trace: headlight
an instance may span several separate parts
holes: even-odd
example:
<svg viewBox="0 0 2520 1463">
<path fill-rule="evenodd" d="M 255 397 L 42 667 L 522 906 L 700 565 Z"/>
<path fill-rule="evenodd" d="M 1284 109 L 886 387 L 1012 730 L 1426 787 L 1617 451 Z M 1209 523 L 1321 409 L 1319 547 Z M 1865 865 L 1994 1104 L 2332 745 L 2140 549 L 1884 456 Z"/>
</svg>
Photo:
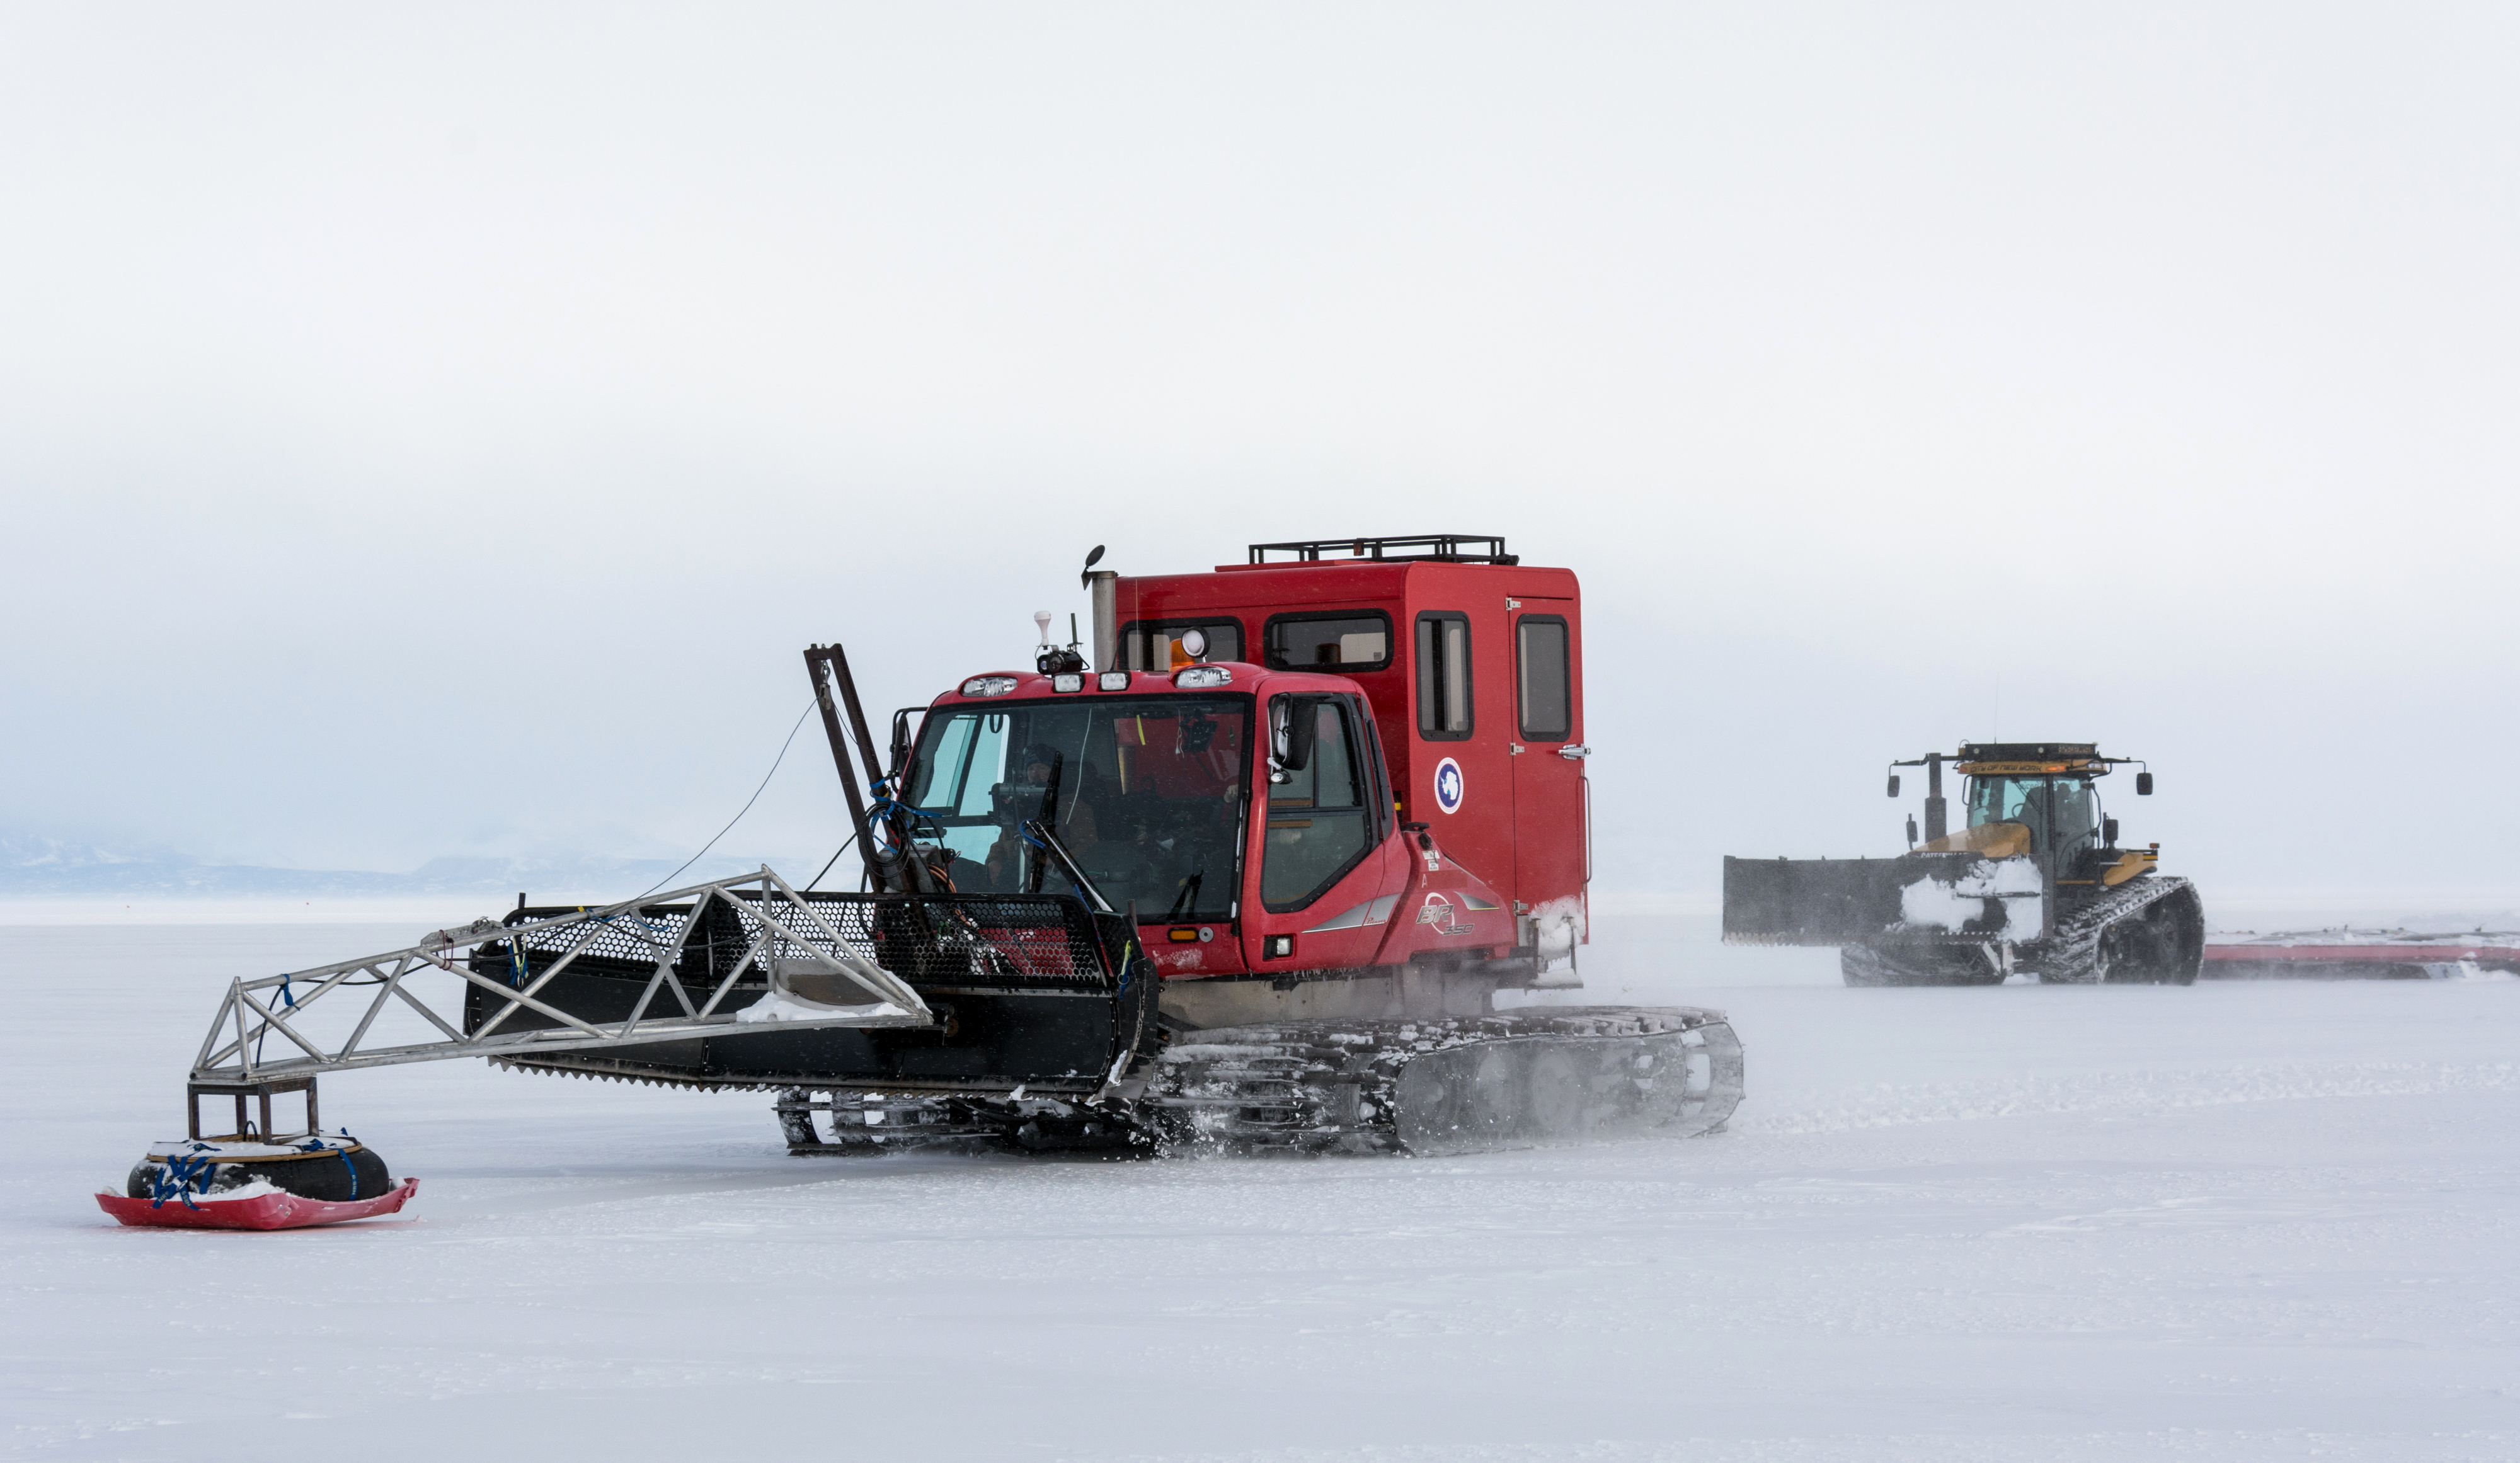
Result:
<svg viewBox="0 0 2520 1463">
<path fill-rule="evenodd" d="M 1053 692 L 1064 693 L 1082 691 L 1084 685 L 1084 676 L 1078 673 L 1058 673 L 1051 677 Z"/>
<path fill-rule="evenodd" d="M 1015 677 L 1001 675 L 972 677 L 962 684 L 961 694 L 972 697 L 988 697 L 1004 695 L 1012 691 L 1018 683 Z"/>
<path fill-rule="evenodd" d="M 1183 669 L 1173 677 L 1173 684 L 1179 688 L 1209 688 L 1230 685 L 1232 680 L 1230 668 L 1220 665 L 1197 665 Z"/>
<path fill-rule="evenodd" d="M 1124 691 L 1130 689 L 1131 674 L 1124 671 L 1102 672 L 1098 681 L 1099 688 L 1103 691 Z"/>
</svg>

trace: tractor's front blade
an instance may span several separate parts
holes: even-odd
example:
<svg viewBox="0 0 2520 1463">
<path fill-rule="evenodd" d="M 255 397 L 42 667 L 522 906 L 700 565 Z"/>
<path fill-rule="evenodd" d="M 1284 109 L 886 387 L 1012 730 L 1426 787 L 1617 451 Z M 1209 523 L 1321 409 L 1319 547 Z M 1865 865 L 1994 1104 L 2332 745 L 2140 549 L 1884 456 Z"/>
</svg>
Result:
<svg viewBox="0 0 2520 1463">
<path fill-rule="evenodd" d="M 1791 946 L 1843 946 L 1890 941 L 1923 943 L 2027 942 L 2049 932 L 2051 901 L 2044 871 L 2028 858 L 1991 859 L 1976 853 L 1916 853 L 1884 860 L 1724 860 L 1723 936 L 1727 943 Z"/>
</svg>

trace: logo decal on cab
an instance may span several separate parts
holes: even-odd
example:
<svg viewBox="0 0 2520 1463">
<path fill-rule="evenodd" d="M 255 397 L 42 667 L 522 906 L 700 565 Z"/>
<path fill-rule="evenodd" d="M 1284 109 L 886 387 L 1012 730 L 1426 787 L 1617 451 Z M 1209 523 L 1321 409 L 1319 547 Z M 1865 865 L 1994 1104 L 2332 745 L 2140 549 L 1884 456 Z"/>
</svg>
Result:
<svg viewBox="0 0 2520 1463">
<path fill-rule="evenodd" d="M 1458 813 L 1464 799 L 1464 782 L 1462 771 L 1455 759 L 1447 756 L 1437 764 L 1432 780 L 1436 806 L 1447 815 Z"/>
<path fill-rule="evenodd" d="M 1417 923 L 1430 927 L 1431 932 L 1439 936 L 1468 935 L 1474 933 L 1474 926 L 1470 921 L 1461 918 L 1455 907 L 1443 893 L 1430 891 L 1426 895 L 1418 913 Z"/>
</svg>

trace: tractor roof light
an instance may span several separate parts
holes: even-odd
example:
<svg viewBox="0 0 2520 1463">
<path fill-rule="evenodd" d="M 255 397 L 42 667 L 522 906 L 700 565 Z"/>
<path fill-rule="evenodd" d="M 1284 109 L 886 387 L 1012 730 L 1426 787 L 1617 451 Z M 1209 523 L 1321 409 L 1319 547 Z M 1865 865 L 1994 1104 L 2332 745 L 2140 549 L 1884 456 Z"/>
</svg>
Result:
<svg viewBox="0 0 2520 1463">
<path fill-rule="evenodd" d="M 968 679 L 960 686 L 961 693 L 968 697 L 991 697 L 1009 694 L 1015 689 L 1018 678 L 1009 675 L 985 675 Z"/>
<path fill-rule="evenodd" d="M 1084 687 L 1084 676 L 1080 673 L 1058 673 L 1051 677 L 1052 688 L 1055 693 L 1071 693 L 1081 691 Z"/>
<path fill-rule="evenodd" d="M 1177 672 L 1173 678 L 1173 686 L 1183 689 L 1218 687 L 1230 685 L 1232 681 L 1231 669 L 1222 665 L 1193 665 Z"/>
<path fill-rule="evenodd" d="M 1099 689 L 1102 691 L 1127 691 L 1130 687 L 1132 679 L 1130 673 L 1125 671 L 1106 671 L 1100 674 L 1098 681 Z"/>
</svg>

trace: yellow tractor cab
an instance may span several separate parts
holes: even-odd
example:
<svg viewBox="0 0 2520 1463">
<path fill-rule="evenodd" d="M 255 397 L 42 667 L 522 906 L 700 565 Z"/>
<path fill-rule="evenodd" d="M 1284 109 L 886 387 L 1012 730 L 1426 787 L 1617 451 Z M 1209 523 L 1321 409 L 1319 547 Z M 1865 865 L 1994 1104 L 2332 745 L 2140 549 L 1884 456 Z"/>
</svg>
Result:
<svg viewBox="0 0 2520 1463">
<path fill-rule="evenodd" d="M 1891 764 L 1887 793 L 1901 795 L 1900 768 L 1923 767 L 1927 777 L 1922 834 L 1912 814 L 1907 820 L 1909 853 L 1886 860 L 1726 859 L 1724 936 L 1731 943 L 1837 946 L 1849 985 L 1977 985 L 2025 974 L 2049 983 L 2192 983 L 2203 959 L 2203 918 L 2197 895 L 2187 880 L 2157 875 L 2158 845 L 2122 850 L 2117 820 L 2103 809 L 2096 781 L 2133 762 L 2138 797 L 2152 792 L 2152 774 L 2135 759 L 2105 757 L 2092 743 L 1967 743 L 1958 750 Z M 1947 763 L 1964 778 L 1962 826 L 1951 830 L 1942 777 Z"/>
</svg>

